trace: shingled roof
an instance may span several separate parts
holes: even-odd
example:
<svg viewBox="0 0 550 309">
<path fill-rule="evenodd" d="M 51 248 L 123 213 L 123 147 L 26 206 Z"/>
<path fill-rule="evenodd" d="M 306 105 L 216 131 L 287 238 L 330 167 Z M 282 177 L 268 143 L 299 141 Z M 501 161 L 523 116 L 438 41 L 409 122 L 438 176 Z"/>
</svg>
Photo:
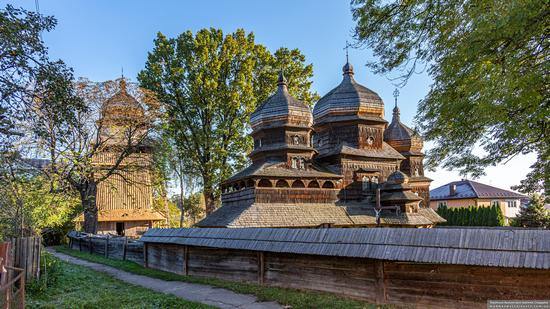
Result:
<svg viewBox="0 0 550 309">
<path fill-rule="evenodd" d="M 346 155 L 372 158 L 383 159 L 394 159 L 403 160 L 406 158 L 384 141 L 382 144 L 382 148 L 380 149 L 373 148 L 365 149 L 360 149 L 341 144 L 327 152 L 321 153 L 318 156 L 318 158 L 328 157 L 334 155 L 342 154 Z"/>
<path fill-rule="evenodd" d="M 200 227 L 231 227 L 235 228 L 254 227 L 316 227 L 322 224 L 331 224 L 335 226 L 370 225 L 376 225 L 376 215 L 373 207 L 358 203 L 348 203 L 340 205 L 329 203 L 259 203 L 250 204 L 242 203 L 238 205 L 224 205 L 196 225 Z M 431 208 L 421 208 L 418 213 L 399 213 L 385 211 L 381 213 L 380 225 L 427 226 L 445 222 Z"/>
<path fill-rule="evenodd" d="M 313 115 L 316 123 L 323 116 L 333 113 L 340 115 L 345 114 L 358 114 L 367 111 L 379 111 L 378 116 L 383 117 L 384 103 L 377 93 L 357 83 L 353 77 L 353 68 L 351 64 L 347 63 L 343 68 L 343 80 L 338 86 L 321 98 L 315 106 L 313 111 Z M 380 118 L 379 120 L 385 121 Z"/>
<path fill-rule="evenodd" d="M 288 124 L 291 119 L 298 122 L 292 124 L 307 127 L 312 124 L 312 115 L 309 107 L 301 101 L 291 96 L 288 91 L 286 81 L 282 72 L 280 72 L 278 82 L 278 87 L 276 92 L 258 107 L 251 115 L 250 120 L 253 130 L 256 130 L 258 126 L 265 126 L 263 125 L 273 126 L 273 123 L 280 125 Z"/>
<path fill-rule="evenodd" d="M 232 229 L 206 228 L 192 229 L 149 229 L 140 240 L 149 243 L 163 243 L 216 248 L 332 256 L 368 258 L 393 261 L 487 266 L 544 269 L 550 269 L 550 230 L 512 229 L 492 229 L 466 228 L 446 229 L 354 228 L 304 229 L 283 228 L 279 229 L 252 228 Z"/>
<path fill-rule="evenodd" d="M 287 167 L 285 162 L 275 161 L 269 161 L 261 163 L 255 163 L 240 171 L 223 182 L 229 182 L 253 176 L 258 177 L 274 177 L 297 178 L 329 178 L 333 179 L 338 178 L 342 178 L 343 176 L 334 173 L 321 166 L 314 164 L 308 169 L 291 169 Z"/>
<path fill-rule="evenodd" d="M 458 199 L 475 198 L 488 199 L 492 198 L 496 199 L 503 198 L 516 198 L 518 199 L 527 198 L 527 196 L 511 191 L 498 188 L 484 184 L 469 180 L 463 180 L 459 181 L 455 181 L 439 187 L 430 191 L 430 200 L 441 200 Z M 455 194 L 451 195 L 450 186 L 456 185 Z"/>
</svg>

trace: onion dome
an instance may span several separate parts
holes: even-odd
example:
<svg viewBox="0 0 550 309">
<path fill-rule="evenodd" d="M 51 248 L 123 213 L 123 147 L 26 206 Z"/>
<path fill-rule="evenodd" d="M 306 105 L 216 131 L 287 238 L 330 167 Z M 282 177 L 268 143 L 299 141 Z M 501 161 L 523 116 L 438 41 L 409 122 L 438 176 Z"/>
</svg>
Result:
<svg viewBox="0 0 550 309">
<path fill-rule="evenodd" d="M 250 120 L 252 128 L 255 131 L 265 128 L 285 126 L 305 127 L 307 128 L 311 126 L 312 122 L 312 115 L 309 107 L 301 101 L 291 96 L 288 91 L 286 80 L 282 71 L 279 74 L 277 91 L 256 109 L 251 115 Z"/>
<path fill-rule="evenodd" d="M 105 120 L 112 121 L 130 121 L 144 117 L 144 109 L 136 99 L 127 92 L 125 79 L 121 79 L 119 86 L 119 91 L 113 96 L 106 101 L 103 106 L 103 116 Z"/>
<path fill-rule="evenodd" d="M 316 123 L 332 121 L 366 118 L 372 120 L 383 122 L 384 108 L 384 103 L 377 93 L 361 85 L 355 81 L 353 67 L 348 61 L 343 67 L 343 79 L 341 83 L 318 101 L 313 110 L 313 115 Z"/>
<path fill-rule="evenodd" d="M 420 152 L 423 146 L 423 142 L 421 137 L 414 131 L 405 125 L 400 121 L 400 111 L 396 104 L 393 110 L 393 115 L 392 120 L 389 126 L 385 129 L 384 134 L 384 141 L 388 143 L 392 147 L 400 152 Z"/>
</svg>

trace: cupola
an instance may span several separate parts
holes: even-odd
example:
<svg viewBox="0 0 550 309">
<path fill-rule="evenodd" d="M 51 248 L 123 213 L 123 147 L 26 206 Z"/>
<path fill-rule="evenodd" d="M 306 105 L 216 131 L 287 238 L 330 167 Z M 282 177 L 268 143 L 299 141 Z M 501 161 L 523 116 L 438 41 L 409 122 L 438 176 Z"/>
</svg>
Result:
<svg viewBox="0 0 550 309">
<path fill-rule="evenodd" d="M 384 112 L 384 104 L 379 95 L 375 92 L 356 82 L 354 78 L 354 70 L 352 65 L 347 61 L 342 69 L 343 73 L 343 78 L 340 84 L 320 99 L 314 107 L 313 114 L 315 124 L 327 122 L 344 121 L 364 118 L 373 121 L 386 122 L 383 120 Z"/>
</svg>

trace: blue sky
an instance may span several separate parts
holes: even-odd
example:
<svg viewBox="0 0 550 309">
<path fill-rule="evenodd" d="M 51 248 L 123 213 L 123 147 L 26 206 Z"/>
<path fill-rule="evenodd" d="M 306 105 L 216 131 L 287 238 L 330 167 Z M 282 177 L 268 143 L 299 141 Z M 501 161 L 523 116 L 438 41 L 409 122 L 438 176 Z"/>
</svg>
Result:
<svg viewBox="0 0 550 309">
<path fill-rule="evenodd" d="M 136 75 L 144 66 L 148 51 L 153 48 L 153 40 L 159 31 L 172 38 L 187 30 L 195 31 L 208 27 L 221 28 L 226 34 L 242 27 L 248 32 L 254 32 L 257 43 L 265 45 L 273 52 L 279 47 L 298 48 L 306 55 L 306 60 L 314 66 L 314 90 L 323 96 L 341 81 L 341 68 L 345 61 L 344 47 L 347 40 L 351 41 L 354 24 L 350 10 L 349 1 L 313 1 L 309 0 L 291 1 L 254 1 L 250 0 L 232 1 L 105 1 L 69 1 L 65 0 L 51 1 L 41 0 L 39 4 L 40 13 L 57 17 L 58 25 L 54 31 L 43 35 L 51 57 L 61 59 L 74 68 L 75 75 L 98 81 L 119 78 L 123 66 L 125 76 L 135 81 Z M 371 57 L 369 50 L 349 50 L 350 62 L 354 65 L 356 80 L 379 94 L 386 104 L 386 118 L 390 120 L 394 100 L 392 94 L 395 88 L 388 76 L 376 76 L 364 66 Z M 525 175 L 534 159 L 532 155 L 515 158 L 506 165 L 489 168 L 480 181 L 505 188 L 518 183 Z M 400 91 L 399 103 L 402 121 L 411 126 L 418 102 L 427 94 L 431 81 L 428 75 L 414 75 Z M 456 172 L 438 170 L 427 175 L 434 179 L 432 188 L 460 178 Z M 35 11 L 35 1 L 0 1 L 2 8 L 8 3 Z"/>
</svg>

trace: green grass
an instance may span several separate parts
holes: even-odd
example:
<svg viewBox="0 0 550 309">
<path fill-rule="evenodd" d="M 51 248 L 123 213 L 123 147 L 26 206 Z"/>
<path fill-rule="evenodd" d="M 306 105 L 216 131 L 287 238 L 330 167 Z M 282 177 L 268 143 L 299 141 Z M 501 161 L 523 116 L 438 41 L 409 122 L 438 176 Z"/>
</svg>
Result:
<svg viewBox="0 0 550 309">
<path fill-rule="evenodd" d="M 109 259 L 100 256 L 74 250 L 64 246 L 59 246 L 54 248 L 59 252 L 89 261 L 108 265 L 124 271 L 136 274 L 143 275 L 168 281 L 180 281 L 208 285 L 227 289 L 238 293 L 255 295 L 260 301 L 275 301 L 283 305 L 290 305 L 293 309 L 308 308 L 332 308 L 336 309 L 340 308 L 344 309 L 357 308 L 395 308 L 387 306 L 378 306 L 365 302 L 342 297 L 328 293 L 262 286 L 246 283 L 228 281 L 210 278 L 202 278 L 190 276 L 185 276 L 144 267 L 134 262 Z"/>
<path fill-rule="evenodd" d="M 57 259 L 59 264 L 57 281 L 42 291 L 27 293 L 26 302 L 28 308 L 99 308 L 103 309 L 112 308 L 201 308 L 215 308 L 210 306 L 184 300 L 175 296 L 152 291 L 148 289 L 132 285 L 113 278 L 108 275 L 80 266 L 61 261 Z"/>
</svg>

